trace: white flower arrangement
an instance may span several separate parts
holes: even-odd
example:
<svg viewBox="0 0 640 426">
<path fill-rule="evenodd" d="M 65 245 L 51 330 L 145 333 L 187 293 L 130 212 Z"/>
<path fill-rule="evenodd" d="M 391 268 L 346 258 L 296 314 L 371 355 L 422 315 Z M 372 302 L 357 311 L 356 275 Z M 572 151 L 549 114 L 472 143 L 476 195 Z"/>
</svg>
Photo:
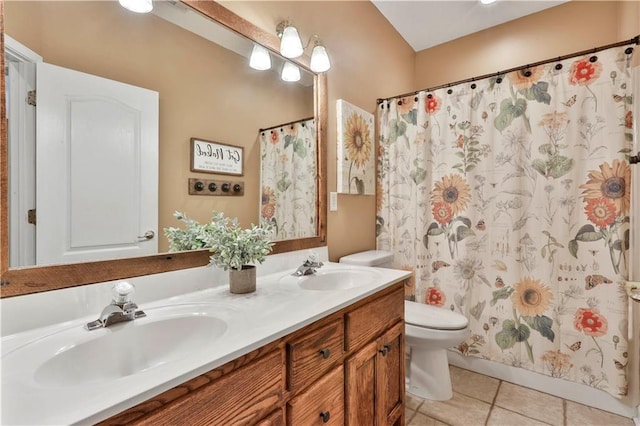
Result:
<svg viewBox="0 0 640 426">
<path fill-rule="evenodd" d="M 259 227 L 252 224 L 251 228 L 244 229 L 239 226 L 237 218 L 232 219 L 226 216 L 221 212 L 213 211 L 211 220 L 207 223 L 202 224 L 188 217 L 183 213 L 176 211 L 173 216 L 186 225 L 186 229 L 170 227 L 163 230 L 170 243 L 170 251 L 194 250 L 207 248 L 211 252 L 210 263 L 225 270 L 232 269 L 240 270 L 243 266 L 256 262 L 262 263 L 267 255 L 271 252 L 273 244 L 269 239 L 271 229 L 267 226 Z"/>
</svg>

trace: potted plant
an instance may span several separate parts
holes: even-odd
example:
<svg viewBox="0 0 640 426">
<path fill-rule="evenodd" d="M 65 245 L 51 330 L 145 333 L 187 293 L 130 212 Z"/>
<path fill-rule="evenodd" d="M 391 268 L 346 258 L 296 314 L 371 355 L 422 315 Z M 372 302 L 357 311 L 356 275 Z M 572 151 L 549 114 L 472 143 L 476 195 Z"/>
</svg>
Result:
<svg viewBox="0 0 640 426">
<path fill-rule="evenodd" d="M 186 225 L 184 229 L 171 227 L 165 228 L 164 232 L 170 243 L 170 251 L 193 250 L 207 248 L 210 252 L 210 263 L 225 270 L 229 270 L 229 284 L 231 293 L 247 293 L 255 291 L 256 285 L 256 275 L 255 262 L 262 263 L 272 249 L 273 244 L 269 239 L 271 229 L 267 226 L 259 227 L 252 224 L 251 228 L 244 229 L 239 226 L 237 218 L 232 219 L 226 216 L 221 212 L 213 211 L 211 220 L 206 223 L 201 223 L 189 218 L 183 213 L 175 211 L 174 216 Z"/>
</svg>

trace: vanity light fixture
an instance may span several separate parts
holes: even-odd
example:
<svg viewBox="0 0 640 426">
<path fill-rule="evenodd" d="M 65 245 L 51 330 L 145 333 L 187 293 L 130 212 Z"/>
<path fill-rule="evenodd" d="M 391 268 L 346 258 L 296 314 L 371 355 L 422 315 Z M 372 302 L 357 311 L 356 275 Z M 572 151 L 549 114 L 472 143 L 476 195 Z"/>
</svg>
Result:
<svg viewBox="0 0 640 426">
<path fill-rule="evenodd" d="M 300 37 L 296 28 L 288 23 L 283 22 L 277 26 L 282 25 L 282 30 L 279 36 L 281 37 L 280 52 L 285 58 L 296 58 L 302 55 L 304 51 Z"/>
<path fill-rule="evenodd" d="M 281 21 L 276 28 L 276 34 L 281 39 L 280 46 L 280 53 L 287 58 L 296 58 L 302 55 L 313 39 L 314 45 L 311 55 L 310 66 L 311 70 L 318 73 L 326 71 L 330 69 L 330 61 L 326 49 L 319 39 L 318 35 L 313 35 L 304 47 L 298 32 L 297 28 L 287 21 Z"/>
<path fill-rule="evenodd" d="M 301 77 L 300 70 L 297 66 L 290 62 L 285 62 L 282 70 L 281 77 L 283 81 L 292 82 L 299 81 Z"/>
<path fill-rule="evenodd" d="M 262 46 L 255 44 L 252 50 L 249 63 L 250 67 L 257 70 L 267 70 L 271 68 L 271 58 L 269 53 L 267 49 Z"/>
<path fill-rule="evenodd" d="M 329 70 L 331 66 L 329 58 L 325 48 L 320 42 L 318 37 L 314 35 L 314 46 L 311 57 L 310 62 L 310 67 L 312 71 L 320 73 Z"/>
<path fill-rule="evenodd" d="M 148 13 L 152 11 L 153 7 L 152 0 L 118 0 L 120 5 L 126 9 L 136 13 Z"/>
<path fill-rule="evenodd" d="M 493 3 L 497 1 L 495 0 L 479 0 L 481 4 L 486 5 L 492 4 Z"/>
</svg>

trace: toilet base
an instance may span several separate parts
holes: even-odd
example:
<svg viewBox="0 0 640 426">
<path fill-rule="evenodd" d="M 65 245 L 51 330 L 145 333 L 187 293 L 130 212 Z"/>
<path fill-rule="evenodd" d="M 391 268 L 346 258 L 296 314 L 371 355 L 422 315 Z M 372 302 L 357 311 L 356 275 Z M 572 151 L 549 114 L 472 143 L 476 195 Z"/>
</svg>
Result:
<svg viewBox="0 0 640 426">
<path fill-rule="evenodd" d="M 410 350 L 410 360 L 408 374 L 408 383 L 406 389 L 407 392 L 419 398 L 438 401 L 442 401 L 451 399 L 453 395 L 446 349 L 430 349 L 418 347 L 412 347 Z"/>
</svg>

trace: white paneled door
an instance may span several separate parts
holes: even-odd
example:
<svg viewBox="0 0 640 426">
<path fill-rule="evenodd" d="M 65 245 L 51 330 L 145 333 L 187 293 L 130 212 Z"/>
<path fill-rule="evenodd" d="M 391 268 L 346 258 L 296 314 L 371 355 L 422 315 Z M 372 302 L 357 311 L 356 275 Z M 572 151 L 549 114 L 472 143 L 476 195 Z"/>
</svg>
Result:
<svg viewBox="0 0 640 426">
<path fill-rule="evenodd" d="M 37 220 L 36 245 L 36 261 L 38 265 L 119 258 L 157 253 L 158 163 L 158 93 L 153 91 L 40 62 L 37 67 L 36 192 Z"/>
</svg>

